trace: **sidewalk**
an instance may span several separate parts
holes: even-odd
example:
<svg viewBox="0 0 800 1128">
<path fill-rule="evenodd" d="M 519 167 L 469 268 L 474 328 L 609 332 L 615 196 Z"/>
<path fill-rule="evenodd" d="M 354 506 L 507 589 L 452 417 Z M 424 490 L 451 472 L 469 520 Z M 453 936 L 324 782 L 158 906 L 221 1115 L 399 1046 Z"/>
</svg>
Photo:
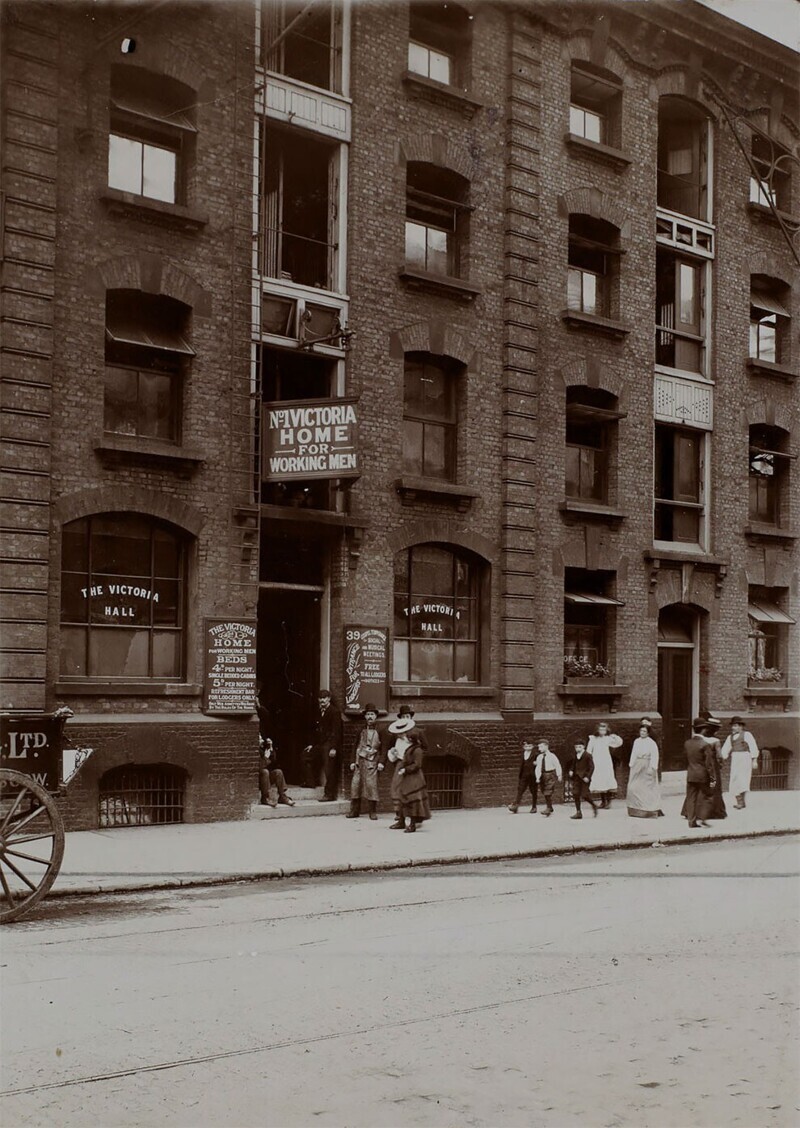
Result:
<svg viewBox="0 0 800 1128">
<path fill-rule="evenodd" d="M 439 812 L 414 835 L 388 831 L 393 816 L 384 813 L 376 823 L 363 815 L 356 821 L 342 817 L 283 819 L 72 832 L 67 835 L 63 866 L 49 897 L 221 884 L 257 879 L 401 868 L 409 866 L 543 856 L 581 852 L 747 837 L 800 831 L 800 792 L 759 792 L 750 796 L 745 811 L 733 810 L 731 797 L 725 796 L 728 818 L 712 824 L 713 829 L 690 830 L 680 814 L 682 796 L 672 795 L 663 798 L 665 818 L 629 819 L 622 798 L 595 818 L 585 806 L 583 821 L 571 820 L 572 805 L 559 805 L 550 819 L 522 808 L 513 816 L 505 807 Z"/>
</svg>

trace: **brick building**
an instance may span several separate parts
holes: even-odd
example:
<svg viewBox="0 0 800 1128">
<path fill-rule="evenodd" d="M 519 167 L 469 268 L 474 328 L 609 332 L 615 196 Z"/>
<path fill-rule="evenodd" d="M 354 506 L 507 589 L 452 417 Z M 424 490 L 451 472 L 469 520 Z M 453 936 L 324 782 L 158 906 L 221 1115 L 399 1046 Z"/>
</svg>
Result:
<svg viewBox="0 0 800 1128">
<path fill-rule="evenodd" d="M 797 54 L 695 4 L 249 4 L 6 4 L 3 10 L 3 389 L 4 452 L 3 709 L 74 708 L 73 732 L 98 749 L 69 800 L 74 826 L 112 821 L 126 772 L 165 795 L 186 820 L 242 816 L 255 794 L 255 723 L 234 681 L 216 695 L 209 673 L 209 632 L 235 625 L 247 641 L 285 769 L 295 783 L 319 687 L 330 686 L 349 720 L 369 697 L 391 713 L 410 701 L 429 730 L 431 781 L 443 804 L 494 804 L 509 793 L 521 731 L 542 732 L 562 754 L 602 716 L 629 739 L 644 712 L 653 717 L 666 768 L 677 767 L 690 718 L 701 708 L 746 715 L 759 742 L 797 771 L 800 664 L 796 543 L 800 503 L 797 463 L 797 221 L 800 185 Z"/>
</svg>

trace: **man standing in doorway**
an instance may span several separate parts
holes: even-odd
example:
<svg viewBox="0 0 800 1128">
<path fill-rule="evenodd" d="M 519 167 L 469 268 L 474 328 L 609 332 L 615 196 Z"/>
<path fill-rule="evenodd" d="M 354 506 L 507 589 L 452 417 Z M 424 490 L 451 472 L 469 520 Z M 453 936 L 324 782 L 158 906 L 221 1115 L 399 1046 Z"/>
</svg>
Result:
<svg viewBox="0 0 800 1128">
<path fill-rule="evenodd" d="M 340 759 L 342 736 L 342 724 L 339 712 L 333 701 L 329 690 L 321 689 L 318 694 L 319 714 L 315 722 L 311 744 L 304 749 L 302 759 L 306 787 L 317 787 L 320 768 L 324 771 L 325 790 L 320 802 L 336 801 L 338 793 Z"/>
</svg>

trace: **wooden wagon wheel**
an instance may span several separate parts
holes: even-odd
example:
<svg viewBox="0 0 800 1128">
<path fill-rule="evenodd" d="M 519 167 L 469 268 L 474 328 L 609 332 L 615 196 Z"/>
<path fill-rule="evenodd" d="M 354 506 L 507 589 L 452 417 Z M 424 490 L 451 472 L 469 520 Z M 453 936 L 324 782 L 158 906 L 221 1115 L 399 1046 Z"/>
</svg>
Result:
<svg viewBox="0 0 800 1128">
<path fill-rule="evenodd" d="M 46 895 L 59 872 L 64 852 L 64 829 L 63 820 L 55 801 L 48 791 L 30 777 L 15 771 L 0 768 L 0 924 L 18 919 Z"/>
</svg>

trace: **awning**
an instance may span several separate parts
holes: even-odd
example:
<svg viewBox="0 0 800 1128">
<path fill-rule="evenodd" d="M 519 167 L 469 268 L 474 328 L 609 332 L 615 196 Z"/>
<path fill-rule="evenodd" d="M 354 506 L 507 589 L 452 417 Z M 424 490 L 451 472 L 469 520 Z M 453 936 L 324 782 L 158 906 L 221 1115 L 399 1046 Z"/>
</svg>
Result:
<svg viewBox="0 0 800 1128">
<path fill-rule="evenodd" d="M 796 620 L 794 619 L 774 604 L 763 601 L 750 601 L 748 604 L 748 612 L 749 616 L 758 622 L 771 622 L 789 624 L 795 624 Z"/>
<path fill-rule="evenodd" d="M 577 604 L 606 605 L 609 606 L 624 606 L 624 601 L 613 598 L 592 593 L 576 592 L 565 592 L 564 598 L 566 602 Z"/>
<path fill-rule="evenodd" d="M 125 321 L 108 317 L 106 328 L 106 335 L 108 339 L 117 343 L 147 347 L 194 357 L 196 353 L 182 336 L 176 331 L 157 326 L 143 325 L 139 322 Z"/>
<path fill-rule="evenodd" d="M 187 115 L 182 109 L 171 110 L 158 100 L 148 98 L 142 93 L 127 91 L 122 94 L 115 95 L 111 100 L 112 109 L 146 118 L 159 124 L 172 126 L 188 131 L 197 132 L 196 128 Z"/>
<path fill-rule="evenodd" d="M 790 314 L 786 307 L 774 297 L 770 292 L 754 289 L 751 292 L 751 305 L 759 309 L 773 313 L 783 317 L 789 318 Z"/>
<path fill-rule="evenodd" d="M 574 421 L 580 421 L 584 420 L 602 422 L 612 422 L 627 417 L 627 412 L 617 411 L 578 402 L 567 402 L 566 407 L 566 414 L 568 419 Z"/>
</svg>

